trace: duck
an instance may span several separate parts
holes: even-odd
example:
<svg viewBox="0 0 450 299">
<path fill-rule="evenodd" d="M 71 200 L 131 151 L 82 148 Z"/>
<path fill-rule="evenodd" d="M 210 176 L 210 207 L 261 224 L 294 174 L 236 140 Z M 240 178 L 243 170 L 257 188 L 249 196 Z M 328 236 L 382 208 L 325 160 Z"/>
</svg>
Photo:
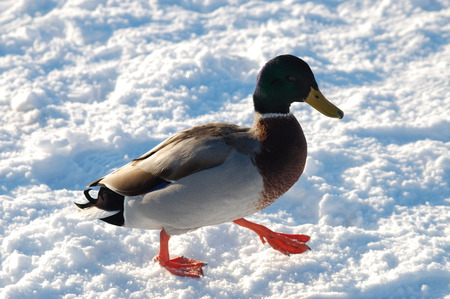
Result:
<svg viewBox="0 0 450 299">
<path fill-rule="evenodd" d="M 291 103 L 305 102 L 326 116 L 333 118 L 342 119 L 345 113 L 326 99 L 319 89 L 313 73 L 308 64 L 300 58 L 288 54 L 278 56 L 268 61 L 259 72 L 253 96 L 254 110 L 254 121 L 250 128 L 227 123 L 212 123 L 196 126 L 177 133 L 134 160 L 88 185 L 84 193 L 87 203 L 76 203 L 78 211 L 88 218 L 97 218 L 110 224 L 125 227 L 160 231 L 160 249 L 154 261 L 174 275 L 188 277 L 201 277 L 206 263 L 182 256 L 171 259 L 169 251 L 169 241 L 172 236 L 186 233 L 202 227 L 231 222 L 255 232 L 263 243 L 267 243 L 274 249 L 286 255 L 303 253 L 311 249 L 306 243 L 311 239 L 308 235 L 279 233 L 244 218 L 266 208 L 286 192 L 297 182 L 304 170 L 307 156 L 307 141 L 299 123 L 290 110 Z M 91 196 L 94 187 L 99 189 L 96 197 Z"/>
</svg>

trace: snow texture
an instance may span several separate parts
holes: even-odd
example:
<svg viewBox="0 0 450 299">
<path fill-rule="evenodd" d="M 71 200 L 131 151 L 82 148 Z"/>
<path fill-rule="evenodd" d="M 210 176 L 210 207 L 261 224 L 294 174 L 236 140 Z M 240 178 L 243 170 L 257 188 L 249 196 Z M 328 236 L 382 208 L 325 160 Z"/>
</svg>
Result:
<svg viewBox="0 0 450 299">
<path fill-rule="evenodd" d="M 129 0 L 2 0 L 0 8 L 0 298 L 450 298 L 450 4 L 448 0 L 251 1 L 231 0 L 135 1 Z M 250 126 L 253 118 L 252 94 L 259 69 L 272 57 L 289 53 L 308 61 L 325 96 L 345 112 L 344 120 L 329 119 L 305 104 L 293 103 L 292 110 L 302 125 L 310 147 L 305 173 L 292 189 L 269 208 L 248 218 L 280 232 L 310 234 L 312 252 L 287 257 L 261 243 L 254 233 L 230 223 L 205 228 L 171 239 L 171 255 L 182 255 L 209 263 L 202 279 L 174 277 L 152 261 L 159 248 L 159 232 L 125 229 L 99 221 L 78 219 L 73 201 L 83 201 L 83 186 L 140 155 L 174 133 L 194 125 L 220 121 Z"/>
</svg>

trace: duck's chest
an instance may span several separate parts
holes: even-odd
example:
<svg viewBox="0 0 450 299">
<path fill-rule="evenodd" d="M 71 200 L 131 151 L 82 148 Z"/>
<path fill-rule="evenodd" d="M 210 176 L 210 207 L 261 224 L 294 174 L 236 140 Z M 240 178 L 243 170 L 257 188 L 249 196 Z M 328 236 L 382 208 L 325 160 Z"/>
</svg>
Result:
<svg viewBox="0 0 450 299">
<path fill-rule="evenodd" d="M 301 127 L 293 114 L 283 116 L 267 117 L 261 117 L 255 125 L 257 126 L 258 138 L 261 143 L 261 151 L 255 157 L 255 163 L 263 178 L 264 188 L 259 204 L 261 209 L 266 207 L 291 188 L 299 178 L 304 169 L 307 155 L 307 143 Z"/>
</svg>

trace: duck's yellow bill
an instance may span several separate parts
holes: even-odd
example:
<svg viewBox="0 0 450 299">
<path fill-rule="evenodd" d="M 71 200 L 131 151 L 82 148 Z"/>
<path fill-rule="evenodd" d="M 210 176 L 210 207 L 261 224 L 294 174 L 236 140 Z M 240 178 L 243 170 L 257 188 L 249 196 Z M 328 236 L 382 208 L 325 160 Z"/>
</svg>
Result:
<svg viewBox="0 0 450 299">
<path fill-rule="evenodd" d="M 306 104 L 307 103 L 323 114 L 329 117 L 342 119 L 344 115 L 343 111 L 327 100 L 320 91 L 315 89 L 311 87 L 311 90 L 308 96 L 305 100 Z"/>
</svg>

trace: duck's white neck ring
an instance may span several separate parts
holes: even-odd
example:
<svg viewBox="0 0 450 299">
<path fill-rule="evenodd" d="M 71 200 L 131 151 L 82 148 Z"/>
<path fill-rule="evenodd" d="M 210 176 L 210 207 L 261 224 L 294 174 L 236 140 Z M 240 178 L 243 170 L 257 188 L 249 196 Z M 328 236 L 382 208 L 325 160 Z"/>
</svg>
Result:
<svg viewBox="0 0 450 299">
<path fill-rule="evenodd" d="M 255 113 L 255 118 L 263 118 L 261 119 L 270 118 L 287 118 L 292 117 L 292 113 L 266 113 L 262 114 L 258 112 Z"/>
</svg>

